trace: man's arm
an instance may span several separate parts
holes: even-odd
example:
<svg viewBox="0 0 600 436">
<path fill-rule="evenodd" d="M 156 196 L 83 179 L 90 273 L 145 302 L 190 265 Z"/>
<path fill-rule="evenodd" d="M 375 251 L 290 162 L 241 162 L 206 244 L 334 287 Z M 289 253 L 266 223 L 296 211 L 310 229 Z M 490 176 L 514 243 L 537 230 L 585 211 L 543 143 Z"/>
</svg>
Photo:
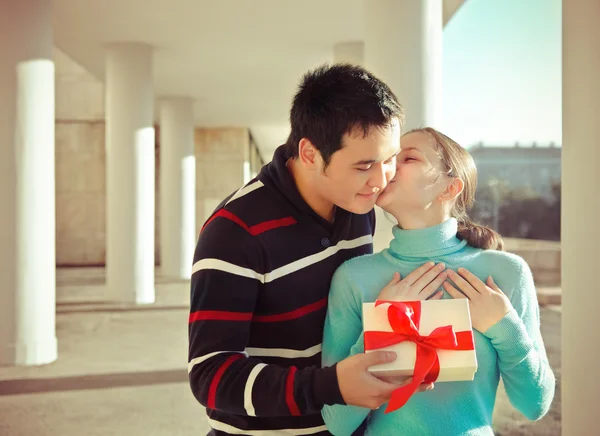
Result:
<svg viewBox="0 0 600 436">
<path fill-rule="evenodd" d="M 202 233 L 196 248 L 191 290 L 191 307 L 189 323 L 189 377 L 192 391 L 199 402 L 208 408 L 221 410 L 229 413 L 254 416 L 282 416 L 311 414 L 318 413 L 324 404 L 344 403 L 338 385 L 335 367 L 298 369 L 292 366 L 267 365 L 257 358 L 248 357 L 245 351 L 248 343 L 251 322 L 259 292 L 262 286 L 259 251 L 251 235 L 244 234 L 245 230 L 229 220 L 215 220 Z"/>
</svg>

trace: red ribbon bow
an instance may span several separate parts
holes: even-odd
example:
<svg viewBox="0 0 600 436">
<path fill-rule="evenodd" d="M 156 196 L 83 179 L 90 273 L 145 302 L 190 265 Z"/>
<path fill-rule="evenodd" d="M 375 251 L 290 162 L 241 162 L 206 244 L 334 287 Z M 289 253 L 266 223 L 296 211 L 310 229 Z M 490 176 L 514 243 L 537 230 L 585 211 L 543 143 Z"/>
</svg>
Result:
<svg viewBox="0 0 600 436">
<path fill-rule="evenodd" d="M 461 350 L 474 350 L 473 330 L 454 332 L 452 325 L 435 328 L 429 336 L 423 336 L 418 332 L 421 316 L 421 301 L 404 302 L 377 300 L 375 306 L 386 303 L 390 304 L 387 312 L 389 322 L 394 332 L 368 331 L 364 333 L 365 350 L 374 350 L 406 341 L 416 342 L 416 359 L 412 382 L 395 390 L 385 411 L 387 413 L 397 410 L 405 404 L 422 383 L 430 383 L 437 380 L 440 368 L 438 355 L 436 349 Z"/>
</svg>

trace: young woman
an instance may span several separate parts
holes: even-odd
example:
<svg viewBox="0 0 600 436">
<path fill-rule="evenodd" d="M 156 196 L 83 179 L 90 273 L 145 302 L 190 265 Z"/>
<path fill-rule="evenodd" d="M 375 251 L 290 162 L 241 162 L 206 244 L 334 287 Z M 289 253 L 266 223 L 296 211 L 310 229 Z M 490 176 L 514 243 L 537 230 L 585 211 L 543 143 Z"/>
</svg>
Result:
<svg viewBox="0 0 600 436">
<path fill-rule="evenodd" d="M 466 213 L 474 201 L 477 173 L 472 157 L 453 140 L 430 127 L 409 132 L 401 138 L 401 151 L 397 159 L 397 173 L 376 203 L 397 220 L 389 248 L 375 254 L 355 258 L 344 263 L 333 276 L 324 333 L 322 355 L 323 365 L 331 365 L 351 355 L 364 352 L 361 313 L 362 303 L 398 297 L 405 300 L 436 298 L 468 298 L 473 326 L 478 368 L 473 381 L 436 383 L 435 389 L 415 394 L 399 410 L 386 414 L 383 407 L 374 411 L 353 406 L 325 406 L 322 413 L 329 430 L 333 435 L 351 435 L 368 417 L 366 435 L 493 435 L 491 424 L 498 383 L 501 376 L 512 405 L 530 420 L 537 420 L 546 414 L 554 395 L 555 379 L 548 362 L 540 331 L 539 309 L 532 274 L 527 264 L 518 256 L 504 252 L 501 237 L 491 229 L 471 223 Z M 443 291 L 438 285 L 440 280 L 425 288 L 400 279 L 430 261 L 445 269 L 441 274 Z M 392 275 L 393 281 L 380 293 Z"/>
</svg>

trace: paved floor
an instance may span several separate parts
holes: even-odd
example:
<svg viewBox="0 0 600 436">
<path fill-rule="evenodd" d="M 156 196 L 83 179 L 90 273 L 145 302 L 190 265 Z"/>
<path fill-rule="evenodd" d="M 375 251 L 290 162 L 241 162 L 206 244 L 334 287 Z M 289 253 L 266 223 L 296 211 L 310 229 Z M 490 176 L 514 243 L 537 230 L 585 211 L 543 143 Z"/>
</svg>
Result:
<svg viewBox="0 0 600 436">
<path fill-rule="evenodd" d="M 59 341 L 59 358 L 55 363 L 38 367 L 0 367 L 0 436 L 168 436 L 194 436 L 206 434 L 207 426 L 204 413 L 191 394 L 187 382 L 187 325 L 189 290 L 187 282 L 171 282 L 157 278 L 157 304 L 141 307 L 133 307 L 104 301 L 103 269 L 60 269 L 57 278 L 57 333 Z M 511 409 L 504 395 L 500 393 L 496 416 L 497 435 L 560 435 L 560 388 L 550 414 L 537 423 L 528 423 Z M 560 309 L 553 307 L 542 309 L 542 327 L 552 365 L 560 381 Z"/>
</svg>

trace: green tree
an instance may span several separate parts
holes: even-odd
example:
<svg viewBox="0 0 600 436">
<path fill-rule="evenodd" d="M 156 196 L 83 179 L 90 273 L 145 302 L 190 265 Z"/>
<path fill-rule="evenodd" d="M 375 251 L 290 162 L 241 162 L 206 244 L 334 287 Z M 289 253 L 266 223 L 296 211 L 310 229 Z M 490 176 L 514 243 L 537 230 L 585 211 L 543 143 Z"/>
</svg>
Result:
<svg viewBox="0 0 600 436">
<path fill-rule="evenodd" d="M 493 228 L 505 237 L 513 237 L 548 240 L 560 240 L 560 230 L 561 188 L 560 184 L 555 184 L 552 188 L 552 197 L 548 199 L 542 197 L 530 188 L 518 187 L 510 189 L 506 183 L 497 183 L 481 186 L 478 190 L 475 205 L 471 213 L 473 219 Z"/>
</svg>

